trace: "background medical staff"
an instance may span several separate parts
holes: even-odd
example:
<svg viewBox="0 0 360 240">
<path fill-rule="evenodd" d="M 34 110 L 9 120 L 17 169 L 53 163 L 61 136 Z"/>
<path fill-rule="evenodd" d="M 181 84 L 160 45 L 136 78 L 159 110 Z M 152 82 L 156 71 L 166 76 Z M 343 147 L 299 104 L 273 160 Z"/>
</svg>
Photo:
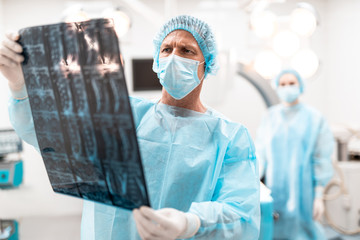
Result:
<svg viewBox="0 0 360 240">
<path fill-rule="evenodd" d="M 274 202 L 274 210 L 279 213 L 279 219 L 275 221 L 274 232 L 274 239 L 326 239 L 318 222 L 324 210 L 324 205 L 322 197 L 324 187 L 333 175 L 331 156 L 334 145 L 334 139 L 329 127 L 323 116 L 312 107 L 300 102 L 299 96 L 304 92 L 304 81 L 295 70 L 289 69 L 281 72 L 274 81 L 277 93 L 282 103 L 269 109 L 258 130 L 256 141 L 257 153 L 260 163 L 260 172 L 265 175 L 265 183 L 271 189 Z"/>
</svg>

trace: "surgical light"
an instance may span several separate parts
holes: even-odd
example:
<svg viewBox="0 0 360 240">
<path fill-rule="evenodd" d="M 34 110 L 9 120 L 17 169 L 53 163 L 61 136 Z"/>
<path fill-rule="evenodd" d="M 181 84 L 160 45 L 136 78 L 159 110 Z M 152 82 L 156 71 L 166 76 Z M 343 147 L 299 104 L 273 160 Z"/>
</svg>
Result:
<svg viewBox="0 0 360 240">
<path fill-rule="evenodd" d="M 291 56 L 299 49 L 300 45 L 300 40 L 298 36 L 294 33 L 290 31 L 283 31 L 279 33 L 274 36 L 273 41 L 273 48 L 276 53 L 280 56 L 283 57 L 287 57 Z"/>
<path fill-rule="evenodd" d="M 301 76 L 305 78 L 309 78 L 315 74 L 319 67 L 319 60 L 316 54 L 312 51 L 308 49 L 307 49 L 299 51 L 297 54 L 295 54 L 291 61 L 291 66 L 300 73 Z"/>
<path fill-rule="evenodd" d="M 254 70 L 266 79 L 270 79 L 276 76 L 281 69 L 282 65 L 281 60 L 273 51 L 267 50 L 266 51 L 260 52 L 256 57 L 254 63 Z"/>
<path fill-rule="evenodd" d="M 299 3 L 297 8 L 291 13 L 290 27 L 292 31 L 293 31 L 301 36 L 307 37 L 311 36 L 314 32 L 317 26 L 317 21 L 315 9 L 309 4 L 305 3 Z"/>
<path fill-rule="evenodd" d="M 263 38 L 267 38 L 271 37 L 274 33 L 277 27 L 277 20 L 275 14 L 269 11 L 263 11 L 261 12 L 252 14 L 250 21 L 251 27 L 254 31 L 256 35 Z"/>
<path fill-rule="evenodd" d="M 128 31 L 131 25 L 131 21 L 129 16 L 123 11 L 120 9 L 108 8 L 103 11 L 102 16 L 108 18 L 112 18 L 114 21 L 115 30 L 118 36 L 119 37 L 123 37 Z"/>
<path fill-rule="evenodd" d="M 90 19 L 87 13 L 78 5 L 73 5 L 65 10 L 64 13 L 65 18 L 64 21 L 67 22 L 77 22 L 86 21 Z"/>
</svg>

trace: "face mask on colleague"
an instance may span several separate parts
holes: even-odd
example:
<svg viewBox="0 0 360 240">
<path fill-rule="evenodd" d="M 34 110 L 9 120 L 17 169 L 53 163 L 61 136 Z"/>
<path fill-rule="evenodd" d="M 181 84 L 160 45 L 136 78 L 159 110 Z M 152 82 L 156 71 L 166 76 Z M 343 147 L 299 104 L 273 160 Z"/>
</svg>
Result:
<svg viewBox="0 0 360 240">
<path fill-rule="evenodd" d="M 290 103 L 294 102 L 300 95 L 300 88 L 297 86 L 285 86 L 283 87 L 278 87 L 278 89 L 276 91 L 280 99 L 285 102 Z"/>
</svg>

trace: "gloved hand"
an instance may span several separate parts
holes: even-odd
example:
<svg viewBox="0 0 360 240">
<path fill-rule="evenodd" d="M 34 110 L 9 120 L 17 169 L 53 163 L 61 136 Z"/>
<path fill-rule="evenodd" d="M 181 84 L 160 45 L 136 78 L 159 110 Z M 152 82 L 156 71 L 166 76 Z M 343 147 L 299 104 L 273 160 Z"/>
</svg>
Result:
<svg viewBox="0 0 360 240">
<path fill-rule="evenodd" d="M 323 214 L 325 209 L 324 202 L 322 198 L 315 198 L 313 204 L 313 218 L 315 221 L 319 221 L 321 218 Z"/>
<path fill-rule="evenodd" d="M 158 210 L 154 210 L 148 207 L 144 206 L 139 209 L 134 209 L 133 214 L 136 224 L 137 229 L 140 236 L 143 240 L 173 240 L 179 238 L 189 238 L 193 236 L 198 230 L 200 226 L 200 220 L 198 216 L 194 214 L 190 213 L 185 213 L 181 211 L 171 208 L 165 208 Z"/>
<path fill-rule="evenodd" d="M 0 71 L 8 80 L 9 86 L 11 90 L 16 91 L 21 90 L 24 86 L 24 80 L 20 63 L 25 60 L 21 54 L 23 50 L 20 44 L 16 42 L 20 37 L 18 33 L 8 33 L 3 39 L 0 46 Z"/>
</svg>

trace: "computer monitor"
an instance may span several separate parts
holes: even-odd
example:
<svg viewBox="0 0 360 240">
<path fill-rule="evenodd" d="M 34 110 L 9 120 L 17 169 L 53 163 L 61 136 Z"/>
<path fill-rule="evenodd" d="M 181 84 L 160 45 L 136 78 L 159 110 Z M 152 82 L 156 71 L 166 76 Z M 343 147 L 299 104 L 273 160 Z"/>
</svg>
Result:
<svg viewBox="0 0 360 240">
<path fill-rule="evenodd" d="M 152 70 L 153 59 L 151 58 L 133 58 L 132 61 L 133 84 L 133 91 L 143 91 L 160 90 L 162 89 L 162 85 L 160 83 L 156 73 Z"/>
</svg>

